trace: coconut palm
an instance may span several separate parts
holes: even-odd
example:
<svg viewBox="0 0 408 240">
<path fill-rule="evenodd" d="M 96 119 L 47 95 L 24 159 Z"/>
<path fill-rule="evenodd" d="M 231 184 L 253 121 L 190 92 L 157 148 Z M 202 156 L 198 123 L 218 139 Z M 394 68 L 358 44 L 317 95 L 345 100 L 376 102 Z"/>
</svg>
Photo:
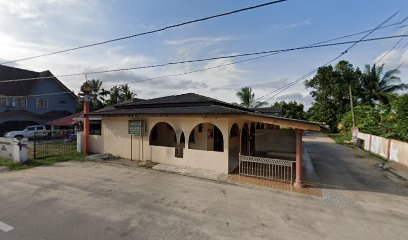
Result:
<svg viewBox="0 0 408 240">
<path fill-rule="evenodd" d="M 109 92 L 108 95 L 109 95 L 109 99 L 105 102 L 107 102 L 107 105 L 112 105 L 131 99 L 135 97 L 137 95 L 130 90 L 130 86 L 127 84 L 123 84 L 121 85 L 112 87 Z"/>
<path fill-rule="evenodd" d="M 124 85 L 120 85 L 120 88 L 121 92 L 120 97 L 121 101 L 129 100 L 130 99 L 134 98 L 136 94 L 131 91 L 130 88 L 129 84 L 122 84 Z"/>
<path fill-rule="evenodd" d="M 105 106 L 105 97 L 108 95 L 109 91 L 105 90 L 102 85 L 103 85 L 103 81 L 95 79 L 91 79 L 93 80 L 88 80 L 88 82 L 91 86 L 93 90 L 92 92 L 91 105 L 92 110 L 97 110 Z"/>
<path fill-rule="evenodd" d="M 363 103 L 373 105 L 376 100 L 383 104 L 388 105 L 396 96 L 397 91 L 402 90 L 408 89 L 408 84 L 401 83 L 401 79 L 396 75 L 400 73 L 398 69 L 394 69 L 383 73 L 383 69 L 384 65 L 379 66 L 379 67 L 375 65 L 371 66 L 368 63 L 365 67 L 364 72 L 362 76 L 362 94 L 361 98 Z"/>
<path fill-rule="evenodd" d="M 255 95 L 256 94 L 252 93 L 252 88 L 247 86 L 247 87 L 240 88 L 242 89 L 235 94 L 239 97 L 240 101 L 241 99 L 241 103 L 240 105 L 247 108 L 255 108 L 263 106 L 267 104 L 267 102 L 265 102 L 255 101 Z"/>
</svg>

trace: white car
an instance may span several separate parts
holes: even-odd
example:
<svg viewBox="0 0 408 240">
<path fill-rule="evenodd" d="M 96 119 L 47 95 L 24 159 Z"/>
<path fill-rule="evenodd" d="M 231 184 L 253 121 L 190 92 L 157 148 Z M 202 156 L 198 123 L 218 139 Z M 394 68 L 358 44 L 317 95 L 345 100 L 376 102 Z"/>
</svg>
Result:
<svg viewBox="0 0 408 240">
<path fill-rule="evenodd" d="M 48 131 L 44 125 L 33 125 L 35 126 L 30 126 L 20 131 L 12 131 L 5 134 L 4 136 L 8 138 L 19 138 L 17 139 L 26 138 L 34 138 L 35 135 L 40 135 L 44 136 L 46 135 Z"/>
</svg>

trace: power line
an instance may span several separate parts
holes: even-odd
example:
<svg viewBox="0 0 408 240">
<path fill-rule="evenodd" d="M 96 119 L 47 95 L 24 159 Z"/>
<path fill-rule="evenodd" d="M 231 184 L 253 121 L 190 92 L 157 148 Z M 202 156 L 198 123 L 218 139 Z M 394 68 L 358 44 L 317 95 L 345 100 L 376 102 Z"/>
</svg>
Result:
<svg viewBox="0 0 408 240">
<path fill-rule="evenodd" d="M 4 80 L 0 81 L 0 83 L 4 83 L 21 81 L 25 81 L 43 79 L 61 77 L 69 77 L 86 75 L 107 73 L 133 70 L 155 68 L 181 64 L 209 61 L 223 59 L 235 58 L 249 56 L 270 54 L 273 53 L 280 53 L 308 49 L 337 46 L 341 45 L 352 44 L 358 42 L 367 42 L 383 40 L 388 39 L 399 38 L 408 36 L 408 34 L 403 34 L 399 35 L 386 36 L 374 38 L 359 40 L 350 41 L 338 42 L 327 44 L 323 44 L 313 45 L 298 47 L 284 49 L 247 53 L 214 57 L 198 59 L 180 61 L 163 63 L 163 64 L 150 65 L 133 67 L 94 71 L 79 73 L 66 74 L 53 76 L 31 78 L 13 79 Z"/>
<path fill-rule="evenodd" d="M 268 54 L 261 56 L 233 62 L 226 64 L 219 65 L 211 67 L 199 69 L 187 72 L 185 72 L 177 74 L 171 74 L 139 80 L 121 83 L 124 84 L 128 84 L 137 83 L 154 80 L 169 77 L 174 77 L 186 75 L 193 73 L 206 71 L 236 64 L 240 63 L 247 62 L 263 58 L 278 54 L 283 52 L 277 52 L 279 53 L 274 53 Z M 371 29 L 367 30 L 334 38 L 310 44 L 308 46 L 318 45 L 321 44 L 354 36 L 369 32 L 374 29 Z M 402 20 L 401 21 L 378 28 L 379 29 L 387 28 L 392 26 L 399 25 L 405 22 L 408 18 L 408 17 L 407 17 Z"/>
<path fill-rule="evenodd" d="M 386 23 L 394 17 L 400 12 L 398 11 L 397 11 L 385 20 L 379 25 L 376 28 L 372 29 L 365 35 L 357 41 L 354 41 L 351 46 L 347 48 L 336 57 L 325 64 L 322 66 L 326 66 L 330 64 L 340 58 L 344 55 L 359 43 L 362 42 L 366 41 L 366 38 L 375 31 L 377 30 Z M 317 72 L 320 67 L 319 67 L 315 69 L 306 74 L 300 78 L 286 85 L 267 94 L 262 96 L 262 97 L 255 99 L 257 100 L 266 96 L 268 96 L 275 92 L 280 91 L 271 97 L 266 100 L 266 102 L 267 102 L 276 97 L 287 89 L 291 87 L 310 76 L 316 72 Z M 404 22 L 406 19 L 405 17 Z"/>
<path fill-rule="evenodd" d="M 395 47 L 406 37 L 401 37 L 393 46 L 393 47 L 386 52 L 376 63 L 376 65 L 380 64 L 383 59 L 393 50 L 395 49 Z"/>
<path fill-rule="evenodd" d="M 33 56 L 29 57 L 23 58 L 2 62 L 0 64 L 5 64 L 12 63 L 29 60 L 58 54 L 77 50 L 92 47 L 114 42 L 124 40 L 141 36 L 155 33 L 164 31 L 170 29 L 183 26 L 190 24 L 204 21 L 208 20 L 238 13 L 259 8 L 287 1 L 289 0 L 277 0 L 261 4 L 244 8 L 223 13 L 207 17 L 201 18 L 180 23 L 166 26 L 165 27 L 149 31 L 130 35 L 125 36 L 108 40 L 93 43 L 71 48 Z"/>
</svg>

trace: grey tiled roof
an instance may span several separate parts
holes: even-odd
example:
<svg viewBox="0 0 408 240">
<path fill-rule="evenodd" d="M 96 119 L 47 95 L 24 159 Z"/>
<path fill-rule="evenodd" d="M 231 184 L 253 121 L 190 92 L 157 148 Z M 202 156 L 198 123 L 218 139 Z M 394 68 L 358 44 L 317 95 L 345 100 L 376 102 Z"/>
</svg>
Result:
<svg viewBox="0 0 408 240">
<path fill-rule="evenodd" d="M 319 124 L 317 123 L 299 120 L 291 119 L 268 115 L 264 113 L 257 112 L 251 109 L 248 109 L 238 105 L 228 103 L 215 99 L 193 93 L 186 93 L 188 94 L 175 95 L 164 97 L 145 100 L 136 100 L 122 103 L 90 113 L 90 115 L 103 116 L 115 116 L 138 115 L 160 116 L 177 115 L 214 115 L 223 116 L 230 115 L 234 116 L 237 115 L 261 117 L 293 122 L 294 123 L 304 123 L 315 126 Z"/>
<path fill-rule="evenodd" d="M 0 65 L 0 95 L 15 96 L 21 96 L 34 95 L 39 93 L 33 92 L 37 85 L 41 84 L 45 81 L 55 81 L 60 85 L 62 90 L 58 92 L 67 91 L 72 92 L 54 76 L 50 71 L 37 72 L 18 68 L 2 65 Z M 31 78 L 39 78 L 31 80 L 24 81 L 2 82 L 5 81 L 19 79 L 29 79 Z M 77 97 L 72 93 L 71 95 L 75 98 Z M 52 93 L 50 92 L 46 92 L 45 94 Z M 41 77 L 46 77 L 42 79 Z"/>
</svg>

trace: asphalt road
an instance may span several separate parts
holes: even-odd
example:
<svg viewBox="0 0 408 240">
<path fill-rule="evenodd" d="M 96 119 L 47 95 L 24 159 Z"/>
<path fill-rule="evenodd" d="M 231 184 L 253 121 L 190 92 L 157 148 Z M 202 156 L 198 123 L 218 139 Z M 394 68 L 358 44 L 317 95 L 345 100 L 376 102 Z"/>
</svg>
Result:
<svg viewBox="0 0 408 240">
<path fill-rule="evenodd" d="M 99 239 L 291 239 L 408 239 L 408 188 L 393 182 L 373 166 L 374 162 L 356 157 L 345 148 L 332 143 L 327 138 L 314 137 L 306 139 L 313 161 L 325 187 L 323 197 L 319 198 L 261 188 L 253 188 L 209 181 L 151 170 L 92 163 L 69 162 L 52 166 L 14 172 L 0 173 L 0 239 L 9 240 Z M 355 164 L 358 161 L 368 161 L 373 171 L 369 171 L 364 167 L 367 163 Z"/>
</svg>

